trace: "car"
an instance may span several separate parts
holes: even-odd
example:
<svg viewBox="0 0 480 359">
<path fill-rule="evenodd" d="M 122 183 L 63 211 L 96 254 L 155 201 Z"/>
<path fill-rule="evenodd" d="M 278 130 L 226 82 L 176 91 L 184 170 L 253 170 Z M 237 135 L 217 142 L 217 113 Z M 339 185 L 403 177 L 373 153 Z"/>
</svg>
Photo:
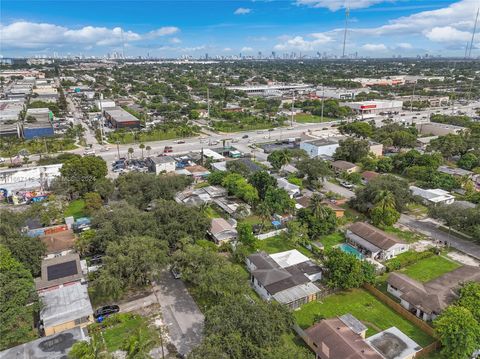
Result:
<svg viewBox="0 0 480 359">
<path fill-rule="evenodd" d="M 271 128 L 267 130 L 270 131 L 270 132 L 276 130 L 274 128 Z"/>
<path fill-rule="evenodd" d="M 94 313 L 94 318 L 104 317 L 107 316 L 118 313 L 120 309 L 118 305 L 109 305 L 98 308 Z"/>
<path fill-rule="evenodd" d="M 215 140 L 213 141 L 212 141 L 208 144 L 211 145 L 217 145 L 219 142 Z"/>
<path fill-rule="evenodd" d="M 93 149 L 85 149 L 84 152 L 84 156 L 95 155 L 95 150 Z"/>
<path fill-rule="evenodd" d="M 346 181 L 343 181 L 339 183 L 344 187 L 348 189 L 352 189 L 354 187 L 353 184 L 350 183 Z"/>
<path fill-rule="evenodd" d="M 246 139 L 250 136 L 247 135 L 244 135 L 243 134 L 242 139 Z"/>
<path fill-rule="evenodd" d="M 5 159 L 1 157 L 0 158 L 0 163 L 4 163 L 5 161 Z"/>
<path fill-rule="evenodd" d="M 179 144 L 183 144 L 186 142 L 183 140 L 178 140 L 176 141 L 175 142 L 175 143 Z"/>
<path fill-rule="evenodd" d="M 402 117 L 406 115 L 403 113 L 399 115 L 402 116 Z"/>
<path fill-rule="evenodd" d="M 172 267 L 170 270 L 171 273 L 174 279 L 179 279 L 181 278 L 181 274 L 177 268 L 176 267 Z"/>
<path fill-rule="evenodd" d="M 256 132 L 258 133 L 256 134 L 262 134 L 265 132 L 261 130 L 260 130 Z"/>
<path fill-rule="evenodd" d="M 105 146 L 101 148 L 100 151 L 101 152 L 106 152 L 110 150 L 110 147 L 109 146 Z"/>
<path fill-rule="evenodd" d="M 164 150 L 163 152 L 165 153 L 169 153 L 173 152 L 173 147 L 171 146 L 166 146 L 165 145 Z"/>
</svg>

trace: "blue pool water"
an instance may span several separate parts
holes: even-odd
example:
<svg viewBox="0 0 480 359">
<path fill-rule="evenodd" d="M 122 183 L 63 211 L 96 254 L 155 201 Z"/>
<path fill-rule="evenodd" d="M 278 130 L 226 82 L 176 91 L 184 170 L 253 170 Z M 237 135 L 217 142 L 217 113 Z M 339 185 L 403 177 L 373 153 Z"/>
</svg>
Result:
<svg viewBox="0 0 480 359">
<path fill-rule="evenodd" d="M 349 253 L 354 255 L 359 259 L 363 259 L 364 257 L 357 249 L 346 243 L 343 243 L 339 245 L 338 248 L 344 252 Z"/>
</svg>

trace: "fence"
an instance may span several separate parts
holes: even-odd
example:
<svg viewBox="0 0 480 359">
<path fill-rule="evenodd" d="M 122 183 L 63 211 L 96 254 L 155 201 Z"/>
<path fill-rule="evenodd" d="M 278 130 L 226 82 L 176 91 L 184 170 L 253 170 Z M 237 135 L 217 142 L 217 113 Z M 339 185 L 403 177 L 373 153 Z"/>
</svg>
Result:
<svg viewBox="0 0 480 359">
<path fill-rule="evenodd" d="M 436 341 L 432 343 L 423 348 L 417 353 L 415 357 L 418 358 L 426 357 L 431 353 L 437 350 L 441 347 L 439 341 Z"/>
<path fill-rule="evenodd" d="M 287 231 L 287 228 L 283 228 L 281 229 L 275 230 L 267 233 L 261 234 L 255 236 L 257 239 L 262 240 L 276 236 L 282 233 L 283 232 Z"/>
<path fill-rule="evenodd" d="M 376 288 L 369 284 L 364 284 L 365 289 L 368 291 L 378 299 L 404 318 L 405 319 L 413 323 L 421 329 L 432 337 L 436 338 L 436 335 L 432 327 L 422 320 L 410 312 L 398 303 L 380 291 Z"/>
</svg>

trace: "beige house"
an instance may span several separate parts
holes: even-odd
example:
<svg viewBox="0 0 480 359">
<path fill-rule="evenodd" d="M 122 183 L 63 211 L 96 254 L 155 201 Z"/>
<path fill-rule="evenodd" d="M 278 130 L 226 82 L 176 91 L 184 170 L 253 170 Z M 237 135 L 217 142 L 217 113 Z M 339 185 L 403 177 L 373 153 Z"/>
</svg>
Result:
<svg viewBox="0 0 480 359">
<path fill-rule="evenodd" d="M 333 162 L 331 163 L 333 169 L 337 174 L 345 172 L 348 173 L 352 173 L 357 172 L 361 169 L 355 164 L 347 161 L 339 160 Z"/>
</svg>

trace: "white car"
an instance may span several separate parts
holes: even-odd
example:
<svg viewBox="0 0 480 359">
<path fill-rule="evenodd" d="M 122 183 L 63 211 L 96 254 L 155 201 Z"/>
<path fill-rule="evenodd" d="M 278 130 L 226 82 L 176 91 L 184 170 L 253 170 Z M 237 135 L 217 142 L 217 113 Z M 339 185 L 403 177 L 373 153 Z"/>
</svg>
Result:
<svg viewBox="0 0 480 359">
<path fill-rule="evenodd" d="M 5 161 L 5 159 L 1 157 L 0 158 L 0 163 L 4 163 Z"/>
<path fill-rule="evenodd" d="M 340 182 L 340 184 L 344 187 L 348 189 L 352 189 L 354 186 L 354 185 L 348 182 L 344 181 Z"/>
<path fill-rule="evenodd" d="M 95 150 L 93 149 L 85 149 L 84 151 L 84 155 L 86 156 L 91 155 L 95 155 Z"/>
<path fill-rule="evenodd" d="M 100 150 L 100 152 L 108 152 L 111 148 L 108 146 L 104 146 L 106 147 L 102 147 Z"/>
</svg>

